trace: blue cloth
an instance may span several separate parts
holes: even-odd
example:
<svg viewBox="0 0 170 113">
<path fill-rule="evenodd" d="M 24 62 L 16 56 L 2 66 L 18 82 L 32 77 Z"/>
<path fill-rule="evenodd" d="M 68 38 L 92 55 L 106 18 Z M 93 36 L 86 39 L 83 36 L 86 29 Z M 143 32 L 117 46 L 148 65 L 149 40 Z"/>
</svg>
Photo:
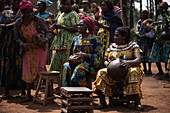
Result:
<svg viewBox="0 0 170 113">
<path fill-rule="evenodd" d="M 49 0 L 40 0 L 36 3 L 38 4 L 40 2 L 44 2 L 45 3 L 47 7 L 51 7 L 53 4 L 53 2 Z"/>
<path fill-rule="evenodd" d="M 37 16 L 43 17 L 42 18 L 46 19 L 52 14 L 50 12 L 46 12 L 48 13 L 41 15 L 38 11 Z"/>
<path fill-rule="evenodd" d="M 119 15 L 117 14 L 113 11 L 110 11 L 106 13 L 102 13 L 102 18 L 108 21 L 109 21 L 110 26 L 109 24 L 110 28 L 110 43 L 113 43 L 114 41 L 114 33 L 117 27 L 122 27 L 123 25 L 123 23 Z"/>
</svg>

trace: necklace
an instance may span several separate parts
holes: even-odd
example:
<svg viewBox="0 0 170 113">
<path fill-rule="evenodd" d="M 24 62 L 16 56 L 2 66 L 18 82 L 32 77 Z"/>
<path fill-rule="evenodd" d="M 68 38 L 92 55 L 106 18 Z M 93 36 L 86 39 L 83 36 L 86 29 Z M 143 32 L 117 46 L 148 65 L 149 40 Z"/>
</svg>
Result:
<svg viewBox="0 0 170 113">
<path fill-rule="evenodd" d="M 9 17 L 11 21 L 15 20 L 18 16 L 20 12 L 20 10 L 17 11 L 17 13 L 14 16 L 13 18 L 11 18 L 11 12 Z M 12 12 L 12 11 L 11 11 Z"/>
</svg>

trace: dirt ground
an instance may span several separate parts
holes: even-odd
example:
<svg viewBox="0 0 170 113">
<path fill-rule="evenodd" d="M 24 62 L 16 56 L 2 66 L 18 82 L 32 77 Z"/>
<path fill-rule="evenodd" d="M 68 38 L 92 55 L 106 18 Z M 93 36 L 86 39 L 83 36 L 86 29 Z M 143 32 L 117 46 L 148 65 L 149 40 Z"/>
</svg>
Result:
<svg viewBox="0 0 170 113">
<path fill-rule="evenodd" d="M 144 78 L 142 85 L 143 97 L 142 102 L 143 108 L 144 106 L 144 111 L 141 112 L 152 113 L 170 113 L 170 79 L 164 80 L 160 80 L 157 78 L 153 78 L 152 75 L 146 75 Z M 31 102 L 23 103 L 25 104 L 20 104 L 21 98 L 17 95 L 21 95 L 20 92 L 22 91 L 10 91 L 13 96 L 14 97 L 7 99 L 9 100 L 2 100 L 2 102 L 0 102 L 0 113 L 35 113 L 39 112 L 48 113 L 60 113 L 60 99 L 55 99 L 54 102 L 45 106 L 43 106 L 43 105 Z M 140 112 L 133 109 L 132 106 L 122 105 L 116 105 L 114 106 L 109 106 L 104 109 L 100 110 L 95 110 L 94 108 L 94 113 L 99 113 L 103 112 L 112 113 L 140 113 Z M 153 74 L 157 73 L 157 69 L 155 65 L 156 64 L 152 64 L 152 70 Z M 3 89 L 4 88 L 0 87 L 0 95 L 3 93 Z M 97 101 L 95 98 L 94 103 L 98 103 L 98 99 Z M 32 95 L 34 95 L 35 91 L 33 91 Z M 106 98 L 107 100 L 109 99 L 107 98 Z"/>
</svg>

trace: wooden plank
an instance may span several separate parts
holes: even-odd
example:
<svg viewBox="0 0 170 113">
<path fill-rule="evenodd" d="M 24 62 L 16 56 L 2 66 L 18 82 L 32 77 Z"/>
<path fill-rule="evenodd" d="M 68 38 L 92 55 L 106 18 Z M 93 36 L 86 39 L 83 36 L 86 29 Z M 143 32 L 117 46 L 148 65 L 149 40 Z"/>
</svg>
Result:
<svg viewBox="0 0 170 113">
<path fill-rule="evenodd" d="M 92 102 L 93 100 L 93 98 L 87 97 L 82 97 L 78 98 L 71 98 L 67 100 L 70 102 Z"/>
<path fill-rule="evenodd" d="M 84 105 L 81 105 L 77 106 L 72 106 L 68 107 L 69 112 L 71 110 L 89 110 L 93 109 L 93 106 Z"/>
<path fill-rule="evenodd" d="M 93 91 L 86 87 L 61 87 L 61 90 L 65 91 L 63 92 L 72 93 L 93 93 Z"/>
<path fill-rule="evenodd" d="M 65 100 L 61 100 L 62 104 L 65 104 L 63 105 L 69 106 L 68 102 Z"/>
<path fill-rule="evenodd" d="M 59 75 L 61 73 L 58 71 L 42 71 L 38 73 L 41 73 L 39 74 L 48 75 L 55 75 L 53 74 Z"/>
<path fill-rule="evenodd" d="M 61 111 L 65 113 L 67 113 L 67 110 L 65 108 L 61 108 Z"/>
</svg>

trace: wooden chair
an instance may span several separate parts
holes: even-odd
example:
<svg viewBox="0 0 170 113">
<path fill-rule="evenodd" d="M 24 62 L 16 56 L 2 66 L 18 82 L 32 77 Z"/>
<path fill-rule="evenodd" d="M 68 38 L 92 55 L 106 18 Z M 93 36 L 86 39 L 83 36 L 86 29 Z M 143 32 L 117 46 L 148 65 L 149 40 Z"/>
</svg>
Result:
<svg viewBox="0 0 170 113">
<path fill-rule="evenodd" d="M 34 97 L 33 102 L 38 102 L 44 104 L 42 105 L 46 105 L 47 104 L 47 100 L 50 100 L 56 98 L 54 95 L 53 86 L 53 80 L 57 79 L 55 80 L 57 80 L 59 89 L 61 89 L 60 75 L 59 77 L 60 72 L 58 71 L 42 71 L 40 72 L 39 73 L 39 80 L 36 90 Z M 40 89 L 41 83 L 44 78 L 46 80 L 45 87 L 45 95 L 44 99 L 39 99 L 37 96 Z M 50 86 L 50 95 L 49 93 L 49 82 L 51 83 Z M 51 95 L 53 96 L 49 97 L 47 96 Z"/>
</svg>

